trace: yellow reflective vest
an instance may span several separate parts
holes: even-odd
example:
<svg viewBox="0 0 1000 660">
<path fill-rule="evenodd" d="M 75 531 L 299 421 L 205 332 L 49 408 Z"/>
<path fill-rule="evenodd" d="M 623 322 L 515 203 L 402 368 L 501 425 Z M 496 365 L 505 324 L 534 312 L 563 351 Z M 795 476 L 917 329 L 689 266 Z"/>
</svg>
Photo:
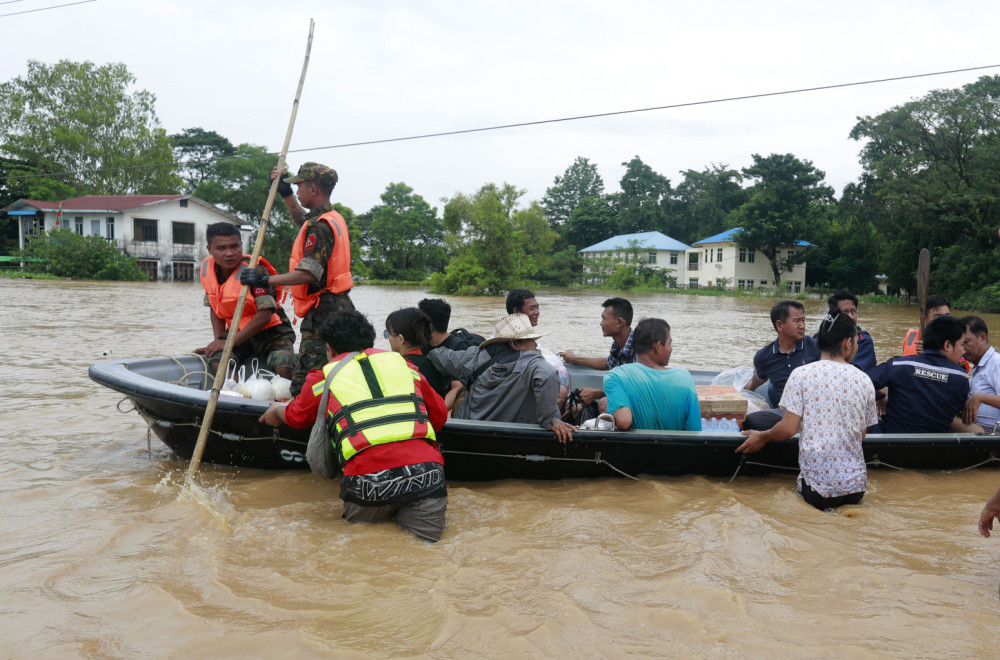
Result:
<svg viewBox="0 0 1000 660">
<path fill-rule="evenodd" d="M 420 374 L 410 366 L 400 354 L 389 351 L 382 351 L 367 355 L 363 353 L 356 356 L 334 376 L 330 386 L 330 396 L 340 404 L 340 410 L 327 410 L 327 428 L 330 434 L 330 440 L 342 465 L 368 447 L 413 439 L 425 439 L 433 444 L 437 440 L 423 400 L 417 392 L 416 383 L 420 381 Z M 313 394 L 321 398 L 327 378 L 313 385 Z M 323 371 L 325 378 L 338 363 L 332 362 L 324 366 Z"/>
</svg>

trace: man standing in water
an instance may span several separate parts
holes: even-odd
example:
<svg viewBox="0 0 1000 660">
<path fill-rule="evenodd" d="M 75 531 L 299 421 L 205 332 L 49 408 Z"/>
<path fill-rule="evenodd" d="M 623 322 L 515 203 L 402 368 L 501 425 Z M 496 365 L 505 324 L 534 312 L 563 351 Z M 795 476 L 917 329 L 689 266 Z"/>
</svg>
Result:
<svg viewBox="0 0 1000 660">
<path fill-rule="evenodd" d="M 259 421 L 276 427 L 284 423 L 294 428 L 307 428 L 324 419 L 323 433 L 311 435 L 306 458 L 313 473 L 334 479 L 338 472 L 337 461 L 343 470 L 339 494 L 344 503 L 343 517 L 352 522 L 376 522 L 393 519 L 400 527 L 434 543 L 444 534 L 447 495 L 442 456 L 436 444 L 436 432 L 448 419 L 443 400 L 399 353 L 374 349 L 375 329 L 361 313 L 351 310 L 330 314 L 319 330 L 326 343 L 329 363 L 320 371 L 309 372 L 304 389 L 286 406 L 274 403 Z M 319 408 L 325 392 L 328 398 L 325 411 Z"/>
<path fill-rule="evenodd" d="M 351 255 L 347 224 L 342 216 L 334 210 L 329 198 L 339 178 L 334 170 L 318 163 L 307 162 L 299 170 L 297 176 L 284 178 L 278 188 L 293 218 L 301 227 L 293 245 L 288 274 L 270 276 L 252 271 L 243 271 L 240 280 L 243 284 L 266 287 L 269 283 L 289 287 L 296 316 L 302 318 L 300 347 L 291 387 L 292 396 L 298 394 L 309 371 L 322 368 L 326 361 L 325 344 L 319 334 L 319 329 L 325 319 L 338 311 L 355 309 L 349 294 L 354 283 L 350 269 Z M 291 183 L 298 186 L 297 201 L 292 194 Z"/>
</svg>

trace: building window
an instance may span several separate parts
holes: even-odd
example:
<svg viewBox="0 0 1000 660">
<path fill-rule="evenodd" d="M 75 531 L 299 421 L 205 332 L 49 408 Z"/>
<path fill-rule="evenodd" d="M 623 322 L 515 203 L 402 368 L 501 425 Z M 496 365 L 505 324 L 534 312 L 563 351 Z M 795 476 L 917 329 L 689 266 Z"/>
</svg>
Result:
<svg viewBox="0 0 1000 660">
<path fill-rule="evenodd" d="M 158 242 L 158 221 L 154 219 L 149 219 L 133 218 L 133 240 L 137 242 Z"/>
<path fill-rule="evenodd" d="M 740 248 L 739 251 L 739 255 L 738 259 L 740 263 L 745 263 L 746 261 L 746 249 L 744 248 Z"/>
<path fill-rule="evenodd" d="M 79 235 L 83 235 L 83 228 L 84 224 L 83 222 L 84 218 L 82 216 L 78 216 L 74 218 L 74 229 Z"/>
<path fill-rule="evenodd" d="M 755 261 L 755 252 L 753 251 L 748 251 L 748 255 L 747 262 L 750 263 L 754 263 Z"/>
<path fill-rule="evenodd" d="M 697 289 L 699 283 L 698 278 L 689 278 L 688 284 L 688 288 L 691 289 Z"/>
<path fill-rule="evenodd" d="M 159 261 L 157 260 L 143 259 L 138 259 L 138 266 L 151 280 L 155 281 L 158 279 Z"/>
<path fill-rule="evenodd" d="M 768 285 L 768 284 L 767 280 L 760 280 L 760 286 L 762 286 L 763 287 Z"/>
<path fill-rule="evenodd" d="M 115 240 L 115 221 L 114 217 L 106 217 L 106 229 L 105 238 L 110 241 Z"/>
<path fill-rule="evenodd" d="M 670 265 L 677 265 L 678 263 L 678 254 L 676 253 L 671 253 L 670 255 L 670 259 L 669 261 Z"/>
<path fill-rule="evenodd" d="M 656 264 L 657 262 L 657 253 L 654 251 L 650 251 L 648 254 L 648 263 L 651 264 Z"/>
<path fill-rule="evenodd" d="M 173 279 L 176 281 L 194 281 L 194 262 L 173 262 Z"/>
<path fill-rule="evenodd" d="M 717 249 L 716 257 L 716 261 L 718 262 L 722 262 L 723 260 L 723 251 L 722 247 Z"/>
<path fill-rule="evenodd" d="M 45 233 L 45 223 L 44 216 L 35 216 L 30 219 L 30 223 L 27 228 L 27 236 L 32 237 L 36 237 Z"/>
<path fill-rule="evenodd" d="M 789 250 L 788 253 L 788 259 L 791 260 L 793 259 L 795 255 L 795 251 L 793 250 Z"/>
<path fill-rule="evenodd" d="M 174 244 L 191 245 L 195 245 L 195 227 L 194 223 L 176 222 L 172 222 L 172 236 Z"/>
<path fill-rule="evenodd" d="M 188 199 L 182 199 L 178 201 L 181 208 L 187 208 L 188 206 Z"/>
<path fill-rule="evenodd" d="M 737 285 L 740 290 L 744 290 L 746 287 L 746 280 L 742 279 L 738 279 Z"/>
<path fill-rule="evenodd" d="M 101 232 L 100 231 L 100 223 L 99 219 L 91 219 L 91 228 L 90 235 L 95 236 L 100 236 Z"/>
<path fill-rule="evenodd" d="M 791 288 L 793 293 L 799 293 L 801 292 L 801 288 L 802 282 L 800 281 L 795 281 L 791 283 Z"/>
<path fill-rule="evenodd" d="M 750 291 L 754 289 L 754 284 L 753 280 L 748 280 L 746 286 L 746 290 Z"/>
</svg>

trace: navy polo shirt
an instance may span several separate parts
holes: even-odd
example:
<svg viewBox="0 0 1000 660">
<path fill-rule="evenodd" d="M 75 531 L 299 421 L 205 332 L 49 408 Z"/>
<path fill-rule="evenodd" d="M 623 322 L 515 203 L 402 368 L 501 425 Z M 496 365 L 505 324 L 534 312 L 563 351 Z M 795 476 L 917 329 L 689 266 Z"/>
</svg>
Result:
<svg viewBox="0 0 1000 660">
<path fill-rule="evenodd" d="M 876 390 L 886 387 L 890 390 L 883 426 L 884 433 L 930 433 L 949 432 L 953 418 L 963 409 L 969 394 L 970 384 L 966 371 L 936 350 L 926 350 L 922 355 L 895 357 L 877 366 L 868 372 Z"/>
<path fill-rule="evenodd" d="M 788 377 L 795 368 L 819 360 L 821 353 L 813 337 L 804 337 L 795 347 L 790 354 L 782 353 L 777 339 L 757 352 L 754 357 L 753 363 L 756 375 L 761 379 L 770 381 L 775 393 L 775 401 L 779 401 Z"/>
</svg>

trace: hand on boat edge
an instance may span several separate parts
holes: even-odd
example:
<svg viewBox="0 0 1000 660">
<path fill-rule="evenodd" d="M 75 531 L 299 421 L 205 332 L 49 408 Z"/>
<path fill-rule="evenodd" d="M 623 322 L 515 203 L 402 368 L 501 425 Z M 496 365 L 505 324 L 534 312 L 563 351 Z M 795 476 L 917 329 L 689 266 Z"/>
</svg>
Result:
<svg viewBox="0 0 1000 660">
<path fill-rule="evenodd" d="M 746 454 L 759 452 L 768 442 L 761 437 L 761 432 L 750 430 L 741 432 L 748 438 L 734 451 L 738 453 Z"/>
<path fill-rule="evenodd" d="M 573 426 L 561 420 L 557 419 L 553 422 L 551 429 L 555 434 L 558 441 L 564 444 L 567 442 L 572 440 L 574 428 Z"/>
</svg>

